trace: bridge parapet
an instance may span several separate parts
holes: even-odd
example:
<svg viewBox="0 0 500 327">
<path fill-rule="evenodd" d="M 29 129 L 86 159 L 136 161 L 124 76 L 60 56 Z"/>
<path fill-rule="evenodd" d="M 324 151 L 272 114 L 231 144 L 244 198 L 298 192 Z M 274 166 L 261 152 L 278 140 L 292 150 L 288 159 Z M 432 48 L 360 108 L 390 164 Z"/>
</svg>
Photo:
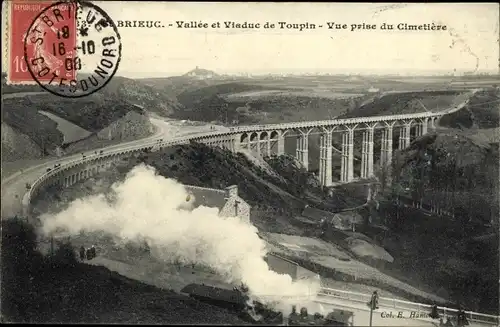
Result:
<svg viewBox="0 0 500 327">
<path fill-rule="evenodd" d="M 225 194 L 226 192 L 225 190 L 210 188 L 195 186 L 190 185 L 186 185 L 184 186 L 188 189 L 205 190 L 215 192 L 221 193 Z"/>
<path fill-rule="evenodd" d="M 108 150 L 105 154 L 89 155 L 84 158 L 76 159 L 50 171 L 45 173 L 41 176 L 32 184 L 30 189 L 25 196 L 24 202 L 30 204 L 32 199 L 37 193 L 44 183 L 53 178 L 60 175 L 69 170 L 94 161 L 99 160 L 105 161 L 112 158 L 116 155 L 131 154 L 149 149 L 157 142 L 152 140 L 149 144 L 134 145 L 123 148 L 112 150 Z M 173 140 L 169 142 L 162 142 L 160 146 L 166 147 L 184 143 L 187 141 L 184 139 Z"/>
</svg>

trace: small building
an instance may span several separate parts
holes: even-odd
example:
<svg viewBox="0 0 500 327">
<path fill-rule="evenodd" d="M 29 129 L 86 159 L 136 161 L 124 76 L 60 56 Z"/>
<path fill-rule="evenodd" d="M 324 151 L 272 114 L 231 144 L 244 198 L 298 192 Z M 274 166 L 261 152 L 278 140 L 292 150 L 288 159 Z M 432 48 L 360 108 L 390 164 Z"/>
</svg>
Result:
<svg viewBox="0 0 500 327">
<path fill-rule="evenodd" d="M 287 274 L 291 276 L 293 281 L 300 280 L 314 279 L 318 280 L 321 279 L 319 275 L 311 271 L 300 266 L 296 263 L 277 254 L 273 253 L 268 253 L 265 259 L 268 265 L 271 270 L 280 274 Z"/>
<path fill-rule="evenodd" d="M 192 202 L 193 208 L 203 206 L 215 208 L 219 209 L 219 215 L 225 217 L 238 217 L 247 222 L 250 222 L 250 214 L 251 206 L 238 195 L 238 186 L 234 185 L 227 187 L 224 190 L 185 185 L 185 187 L 188 193 L 191 195 L 187 200 Z"/>
</svg>

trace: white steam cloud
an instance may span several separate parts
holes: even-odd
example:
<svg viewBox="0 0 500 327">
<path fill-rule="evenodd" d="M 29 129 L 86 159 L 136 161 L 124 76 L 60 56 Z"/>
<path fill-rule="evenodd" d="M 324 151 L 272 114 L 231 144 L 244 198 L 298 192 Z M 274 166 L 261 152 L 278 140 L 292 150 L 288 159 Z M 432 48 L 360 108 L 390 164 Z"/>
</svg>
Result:
<svg viewBox="0 0 500 327">
<path fill-rule="evenodd" d="M 46 235 L 61 230 L 77 235 L 80 231 L 93 232 L 99 231 L 108 233 L 121 240 L 140 242 L 146 240 L 152 249 L 151 253 L 167 263 L 177 262 L 201 264 L 210 267 L 229 282 L 238 283 L 242 282 L 248 286 L 251 296 L 282 311 L 289 312 L 292 304 L 310 307 L 320 287 L 319 281 L 305 280 L 293 281 L 289 275 L 282 275 L 270 270 L 264 259 L 266 253 L 265 242 L 257 236 L 257 230 L 254 226 L 235 217 L 219 217 L 217 208 L 199 207 L 191 209 L 186 201 L 188 194 L 183 185 L 173 180 L 157 175 L 153 168 L 141 164 L 130 171 L 123 182 L 113 184 L 110 193 L 90 196 L 75 200 L 65 210 L 54 215 L 47 214 L 41 217 L 43 223 L 42 230 Z"/>
</svg>

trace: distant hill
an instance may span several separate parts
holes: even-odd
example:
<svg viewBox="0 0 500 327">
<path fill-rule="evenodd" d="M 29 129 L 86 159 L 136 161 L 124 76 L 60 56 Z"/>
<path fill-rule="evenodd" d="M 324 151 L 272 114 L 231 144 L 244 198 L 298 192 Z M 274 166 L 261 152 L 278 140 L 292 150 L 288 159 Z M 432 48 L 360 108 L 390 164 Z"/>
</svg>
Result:
<svg viewBox="0 0 500 327">
<path fill-rule="evenodd" d="M 196 67 L 196 68 L 190 71 L 183 75 L 183 76 L 201 79 L 207 79 L 212 78 L 220 76 L 214 72 L 209 70 Z"/>
<path fill-rule="evenodd" d="M 338 115 L 352 108 L 357 106 L 358 99 L 348 98 L 339 99 L 309 95 L 305 92 L 301 94 L 286 93 L 292 91 L 288 88 L 271 84 L 265 84 L 250 79 L 244 81 L 218 83 L 202 87 L 187 89 L 177 95 L 178 100 L 187 109 L 175 114 L 177 118 L 207 121 L 215 121 L 242 124 L 265 123 L 276 123 L 311 120 L 320 120 Z M 263 96 L 227 98 L 227 95 L 246 92 L 268 91 L 266 90 L 281 91 L 286 95 L 262 92 Z"/>
<path fill-rule="evenodd" d="M 181 106 L 177 101 L 175 97 L 167 93 L 161 92 L 144 83 L 139 80 L 132 79 L 119 76 L 114 76 L 105 87 L 90 96 L 94 101 L 101 102 L 103 101 L 118 102 L 131 105 L 137 105 L 144 108 L 147 111 L 156 113 L 162 116 L 166 116 L 170 114 L 175 110 L 180 108 Z M 7 94 L 23 92 L 46 92 L 47 95 L 51 95 L 38 85 L 7 85 L 6 78 L 6 74 L 2 72 L 2 94 Z M 50 99 L 63 99 L 55 96 Z M 75 102 L 79 99 L 73 99 Z M 89 97 L 79 98 L 86 99 Z"/>
<path fill-rule="evenodd" d="M 43 91 L 41 87 L 37 84 L 33 85 L 8 85 L 7 82 L 7 73 L 3 72 L 2 73 L 2 88 L 1 93 L 4 94 L 23 92 L 39 92 Z"/>
<path fill-rule="evenodd" d="M 171 114 L 182 107 L 174 96 L 164 92 L 160 92 L 150 86 L 145 84 L 140 81 L 119 76 L 116 76 L 103 88 L 99 92 L 103 97 L 113 99 L 120 99 L 128 103 L 142 106 L 147 111 L 156 113 L 162 116 L 167 116 Z"/>
</svg>

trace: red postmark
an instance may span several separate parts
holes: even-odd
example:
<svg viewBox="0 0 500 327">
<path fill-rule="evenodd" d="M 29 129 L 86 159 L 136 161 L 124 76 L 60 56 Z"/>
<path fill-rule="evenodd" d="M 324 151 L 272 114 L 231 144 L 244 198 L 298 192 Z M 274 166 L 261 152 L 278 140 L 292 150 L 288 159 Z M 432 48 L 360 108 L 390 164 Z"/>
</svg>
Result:
<svg viewBox="0 0 500 327">
<path fill-rule="evenodd" d="M 77 33 L 76 6 L 63 2 L 55 7 L 50 7 L 58 1 L 10 0 L 9 51 L 9 61 L 8 81 L 14 84 L 35 82 L 28 68 L 26 60 L 31 61 L 43 57 L 44 65 L 40 69 L 47 66 L 59 76 L 72 80 L 76 78 L 76 71 L 72 66 L 73 59 L 76 55 Z M 41 83 L 48 83 L 54 78 L 52 74 L 39 74 L 36 79 Z"/>
</svg>

